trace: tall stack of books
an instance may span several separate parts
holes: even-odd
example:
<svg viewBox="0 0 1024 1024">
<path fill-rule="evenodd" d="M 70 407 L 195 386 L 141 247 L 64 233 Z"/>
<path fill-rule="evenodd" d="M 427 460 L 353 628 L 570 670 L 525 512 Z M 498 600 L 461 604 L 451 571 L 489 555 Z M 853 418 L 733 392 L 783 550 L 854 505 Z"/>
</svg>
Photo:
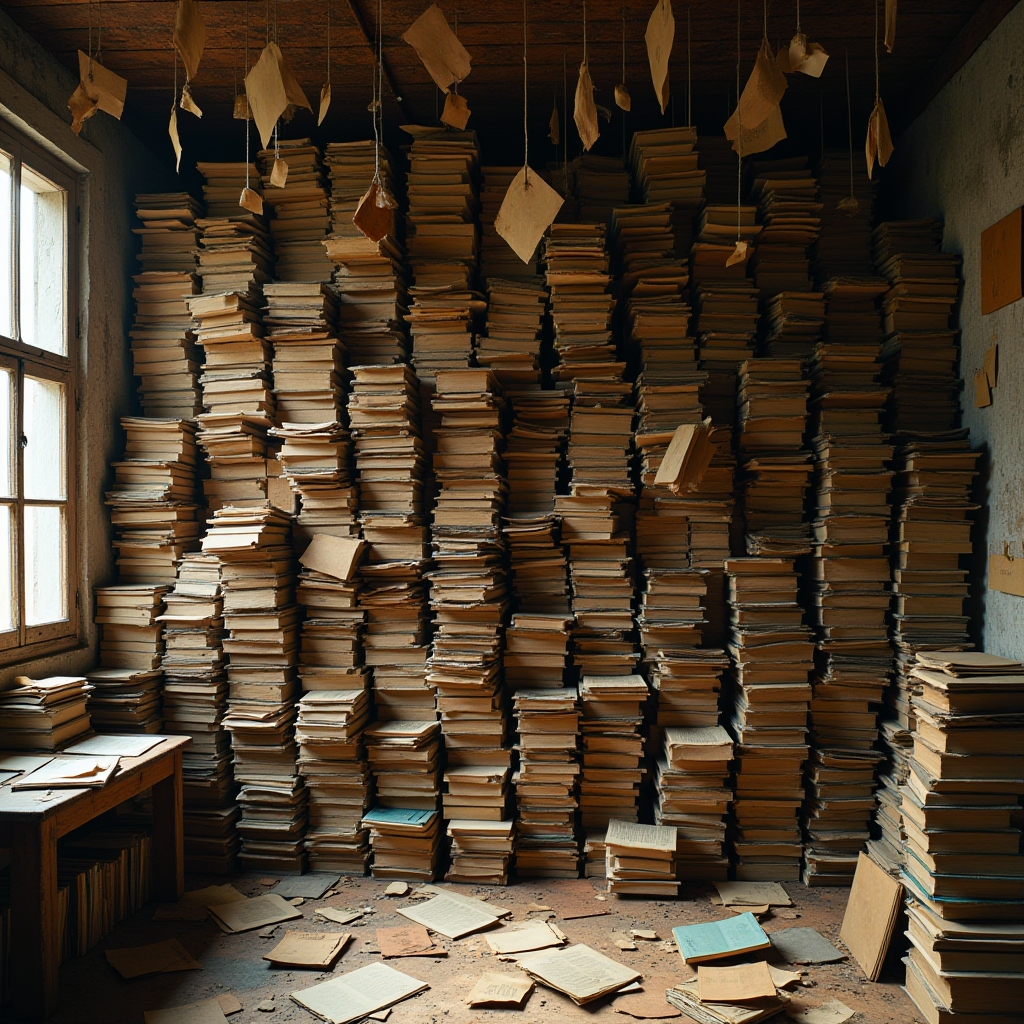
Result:
<svg viewBox="0 0 1024 1024">
<path fill-rule="evenodd" d="M 278 281 L 295 282 L 330 282 L 334 265 L 324 252 L 324 240 L 330 229 L 331 219 L 328 207 L 327 179 L 320 151 L 306 139 L 275 141 L 275 150 L 262 150 L 257 154 L 262 179 L 264 207 L 271 209 L 269 218 L 276 259 L 275 277 Z M 287 166 L 284 184 L 276 185 L 274 171 L 282 163 Z"/>
<path fill-rule="evenodd" d="M 689 267 L 687 259 L 676 257 L 672 218 L 672 204 L 668 202 L 654 204 L 619 207 L 612 211 L 611 233 L 617 261 L 617 277 L 623 292 L 639 299 L 679 300 L 680 294 L 688 287 Z"/>
<path fill-rule="evenodd" d="M 204 212 L 203 205 L 186 193 L 137 194 L 135 201 L 136 213 L 143 226 L 132 230 L 141 237 L 140 273 L 134 276 L 135 319 L 129 332 L 135 375 L 140 378 L 139 394 L 144 415 L 153 417 L 192 418 L 201 411 L 201 396 L 197 380 L 198 364 L 192 318 L 184 296 L 199 291 L 199 282 L 196 276 L 196 251 L 200 236 L 195 222 Z"/>
<path fill-rule="evenodd" d="M 105 494 L 116 536 L 112 543 L 117 553 L 118 576 L 122 582 L 172 582 L 176 576 L 176 562 L 185 552 L 198 547 L 200 530 L 195 499 L 197 467 L 196 428 L 191 420 L 123 417 L 120 422 L 126 433 L 126 447 L 123 460 L 113 463 L 115 474 L 114 487 Z"/>
<path fill-rule="evenodd" d="M 539 689 L 517 688 L 513 696 L 519 766 L 514 778 L 518 815 L 516 826 L 516 872 L 521 877 L 578 877 L 580 856 L 578 836 L 579 782 L 581 768 L 578 755 L 579 719 L 579 695 L 575 686 Z"/>
<path fill-rule="evenodd" d="M 374 878 L 394 878 L 431 882 L 435 880 L 438 868 L 442 816 L 438 811 L 426 809 L 376 806 L 364 816 L 363 824 L 368 827 L 373 854 L 372 874 Z"/>
<path fill-rule="evenodd" d="M 802 623 L 803 611 L 798 601 L 798 577 L 792 557 L 730 558 L 727 563 L 733 691 L 733 709 L 729 726 L 736 742 L 736 795 L 730 846 L 738 880 L 799 880 L 801 871 L 802 851 L 799 815 L 804 797 L 801 772 L 808 753 L 808 710 L 811 698 L 809 675 L 815 662 L 812 629 Z"/>
<path fill-rule="evenodd" d="M 629 174 L 621 158 L 599 156 L 593 153 L 583 153 L 573 161 L 572 173 L 576 188 L 575 192 L 578 203 L 578 216 L 581 221 L 608 224 L 614 208 L 623 204 L 628 200 L 630 184 Z"/>
<path fill-rule="evenodd" d="M 429 651 L 426 591 L 423 576 L 429 561 L 428 531 L 424 521 L 423 490 L 427 473 L 424 449 L 420 436 L 419 391 L 414 374 L 407 365 L 356 366 L 348 408 L 360 494 L 360 527 L 368 550 L 360 571 L 362 585 L 357 605 L 366 611 L 366 628 L 363 639 L 365 665 L 372 671 L 375 702 L 379 720 L 436 721 L 434 692 L 424 678 Z"/>
<path fill-rule="evenodd" d="M 297 770 L 294 731 L 296 715 L 296 669 L 299 634 L 299 611 L 295 604 L 295 561 L 290 539 L 290 516 L 273 507 L 228 508 L 215 511 L 202 550 L 221 559 L 224 626 L 228 632 L 222 647 L 228 655 L 229 702 L 223 725 L 231 733 L 235 779 L 241 786 L 238 802 L 243 812 L 237 827 L 242 839 L 241 862 L 245 867 L 301 872 L 307 863 L 303 842 L 307 823 L 306 792 Z"/>
<path fill-rule="evenodd" d="M 542 348 L 542 331 L 547 305 L 547 294 L 539 277 L 513 280 L 491 276 L 487 285 L 487 334 L 476 339 L 476 364 L 491 370 L 505 393 L 524 391 L 533 394 L 540 388 Z"/>
<path fill-rule="evenodd" d="M 820 292 L 802 291 L 786 291 L 775 295 L 763 302 L 763 349 L 769 356 L 806 360 L 823 333 L 826 315 L 824 294 Z"/>
<path fill-rule="evenodd" d="M 455 817 L 448 821 L 447 835 L 452 839 L 451 850 L 452 863 L 445 880 L 474 884 L 507 885 L 509 867 L 511 863 L 515 841 L 515 822 L 511 820 L 482 820 L 462 819 Z"/>
<path fill-rule="evenodd" d="M 339 336 L 349 355 L 349 365 L 374 365 L 405 361 L 408 356 L 408 342 L 404 318 L 408 304 L 406 275 L 403 259 L 404 218 L 394 203 L 392 231 L 377 242 L 371 241 L 353 224 L 353 217 L 377 170 L 389 201 L 394 202 L 395 185 L 390 154 L 382 145 L 376 148 L 373 141 L 328 144 L 325 155 L 330 174 L 331 231 L 324 244 L 328 257 L 335 265 L 334 282 L 339 301 Z"/>
<path fill-rule="evenodd" d="M 520 166 L 482 166 L 479 192 L 480 214 L 480 281 L 490 290 L 494 279 L 509 281 L 524 280 L 533 284 L 539 272 L 537 254 L 525 264 L 504 239 L 496 233 L 495 221 L 505 198 L 509 186 L 520 170 Z"/>
<path fill-rule="evenodd" d="M 912 670 L 917 691 L 913 698 L 916 721 L 909 775 L 902 789 L 906 858 L 901 878 L 906 888 L 908 924 L 907 991 L 926 1020 L 989 1019 L 1007 1024 L 1019 1017 L 1024 972 L 1020 969 L 1024 940 L 1020 923 L 1024 868 L 1017 827 L 1024 754 L 1020 741 L 1024 698 L 1024 667 L 1017 660 L 976 652 L 921 652 Z"/>
<path fill-rule="evenodd" d="M 642 726 L 646 701 L 649 693 L 647 684 L 641 675 L 591 675 L 583 674 L 579 687 L 582 714 L 581 731 L 583 750 L 583 769 L 580 793 L 581 825 L 588 831 L 602 828 L 613 818 L 625 821 L 638 821 L 638 795 L 645 775 Z"/>
<path fill-rule="evenodd" d="M 52 677 L 36 680 L 23 676 L 16 676 L 12 687 L 0 693 L 0 749 L 54 751 L 92 734 L 87 702 L 91 687 L 84 677 Z"/>
<path fill-rule="evenodd" d="M 815 252 L 815 275 L 819 283 L 839 278 L 872 276 L 873 268 L 870 251 L 875 183 L 867 176 L 864 163 L 846 151 L 824 151 L 817 168 L 819 190 L 821 227 Z"/>
<path fill-rule="evenodd" d="M 163 685 L 164 728 L 168 733 L 190 735 L 192 742 L 183 752 L 183 774 L 185 857 L 191 871 L 227 874 L 234 868 L 239 846 L 236 825 L 240 812 L 234 800 L 236 790 L 232 774 L 230 737 L 223 725 L 229 691 L 223 649 L 224 629 L 220 558 L 214 555 L 192 553 L 181 557 L 174 587 L 165 597 L 165 610 L 159 619 L 164 628 Z"/>
<path fill-rule="evenodd" d="M 163 629 L 160 620 L 168 585 L 121 584 L 94 588 L 96 611 L 94 622 L 100 626 L 99 667 L 86 674 L 90 684 L 89 711 L 94 723 L 106 731 L 156 733 L 161 730 L 161 660 L 164 650 Z"/>
<path fill-rule="evenodd" d="M 885 613 L 888 602 L 888 500 L 893 449 L 880 425 L 887 392 L 878 382 L 880 344 L 866 340 L 861 343 L 819 343 L 811 362 L 815 486 L 814 557 L 811 566 L 810 618 L 816 633 L 817 660 L 811 708 L 813 750 L 807 766 L 807 799 L 804 812 L 805 844 L 804 880 L 808 884 L 850 884 L 874 806 L 874 770 L 882 756 L 874 747 L 877 736 L 877 711 L 891 668 L 891 652 L 885 638 Z"/>
</svg>

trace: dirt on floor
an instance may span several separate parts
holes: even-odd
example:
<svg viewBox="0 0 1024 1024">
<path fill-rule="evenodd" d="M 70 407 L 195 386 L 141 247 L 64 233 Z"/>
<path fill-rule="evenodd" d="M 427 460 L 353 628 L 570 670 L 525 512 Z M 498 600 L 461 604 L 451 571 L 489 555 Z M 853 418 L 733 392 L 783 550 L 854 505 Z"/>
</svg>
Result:
<svg viewBox="0 0 1024 1024">
<path fill-rule="evenodd" d="M 154 920 L 153 903 L 123 923 L 87 955 L 65 962 L 60 971 L 60 1005 L 53 1024 L 142 1024 L 145 1010 L 174 1007 L 231 992 L 243 1008 L 228 1019 L 233 1024 L 274 1024 L 285 1021 L 316 1023 L 318 1018 L 291 1000 L 290 993 L 381 959 L 374 929 L 410 923 L 396 911 L 411 898 L 384 896 L 387 882 L 366 878 L 344 878 L 322 900 L 305 900 L 300 908 L 304 918 L 275 926 L 272 938 L 261 935 L 267 928 L 228 936 L 211 921 Z M 730 912 L 710 903 L 711 885 L 684 886 L 682 899 L 668 901 L 616 897 L 603 892 L 603 879 L 568 881 L 525 880 L 505 887 L 458 886 L 459 891 L 512 908 L 515 922 L 537 917 L 553 920 L 572 943 L 585 943 L 644 974 L 644 989 L 661 988 L 695 977 L 695 971 L 684 964 L 671 936 L 674 926 L 723 919 Z M 596 1020 L 617 1024 L 632 1024 L 633 1018 L 616 1011 L 614 998 L 578 1007 L 566 997 L 538 984 L 522 1009 L 470 1009 L 463 1000 L 479 976 L 487 970 L 518 975 L 520 969 L 495 957 L 479 932 L 455 941 L 434 937 L 448 951 L 446 956 L 391 959 L 388 964 L 431 985 L 429 989 L 392 1008 L 387 1024 L 559 1024 Z M 901 964 L 892 954 L 881 982 L 869 983 L 851 956 L 837 963 L 802 967 L 806 974 L 792 993 L 795 1008 L 839 1000 L 857 1012 L 851 1024 L 909 1024 L 922 1019 L 901 987 Z M 760 920 L 766 932 L 792 927 L 813 927 L 845 953 L 839 934 L 849 890 L 785 883 L 794 907 L 777 909 Z M 261 957 L 292 927 L 313 931 L 350 931 L 354 936 L 330 972 L 274 968 Z M 203 969 L 124 981 L 108 964 L 103 950 L 157 942 L 174 937 L 203 964 Z M 567 921 L 543 909 L 546 897 L 569 894 L 608 909 L 606 915 Z M 340 909 L 373 908 L 358 920 L 341 927 L 313 916 L 323 905 Z M 229 879 L 242 894 L 253 896 L 269 891 L 268 877 L 249 872 Z M 657 940 L 635 939 L 636 951 L 618 949 L 612 933 L 629 933 L 632 928 L 653 929 Z M 187 879 L 187 890 L 222 883 L 228 879 L 196 876 Z"/>
</svg>

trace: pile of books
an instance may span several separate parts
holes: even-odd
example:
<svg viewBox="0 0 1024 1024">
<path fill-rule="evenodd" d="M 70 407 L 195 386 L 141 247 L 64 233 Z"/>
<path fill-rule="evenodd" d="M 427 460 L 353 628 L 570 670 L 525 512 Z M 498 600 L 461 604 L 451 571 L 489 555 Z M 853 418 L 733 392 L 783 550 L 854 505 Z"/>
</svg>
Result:
<svg viewBox="0 0 1024 1024">
<path fill-rule="evenodd" d="M 566 612 L 549 612 L 523 610 L 514 612 L 506 629 L 502 665 L 506 689 L 513 694 L 520 688 L 561 688 L 567 667 L 571 637 L 572 617 Z M 564 555 L 559 561 L 560 549 L 555 548 L 555 554 L 548 558 L 549 546 L 540 546 L 536 552 L 536 561 L 528 564 L 542 572 L 547 568 L 556 573 L 555 581 L 566 579 Z M 526 572 L 529 548 L 518 546 L 520 574 Z M 520 596 L 520 608 L 527 608 L 533 603 L 529 599 L 538 595 L 527 594 L 525 600 Z"/>
<path fill-rule="evenodd" d="M 156 733 L 161 730 L 161 659 L 164 651 L 163 628 L 160 620 L 168 585 L 122 584 L 94 589 L 96 612 L 94 620 L 100 627 L 99 666 L 87 674 L 92 690 L 89 700 L 89 710 L 94 722 L 106 731 Z"/>
<path fill-rule="evenodd" d="M 165 611 L 158 619 L 163 625 L 163 712 L 165 732 L 191 736 L 192 744 L 183 751 L 183 780 L 185 857 L 191 871 L 227 874 L 234 868 L 239 844 L 235 825 L 241 813 L 234 801 L 235 788 L 231 763 L 230 736 L 222 724 L 227 705 L 228 687 L 223 649 L 224 631 L 220 557 L 192 552 L 180 560 L 174 588 L 165 595 Z"/>
<path fill-rule="evenodd" d="M 1024 886 L 1024 861 L 1019 844 L 1020 782 L 1024 769 L 1021 728 L 1024 723 L 1024 667 L 1017 660 L 978 652 L 934 651 L 919 653 L 913 668 L 915 725 L 912 756 L 906 784 L 902 786 L 906 857 L 901 877 L 906 888 L 908 924 L 907 990 L 925 1019 L 955 1019 L 959 1016 L 1005 1022 L 1019 1018 L 1023 982 L 1024 928 L 1020 923 Z"/>
<path fill-rule="evenodd" d="M 399 808 L 434 809 L 438 805 L 441 792 L 441 741 L 440 726 L 437 721 L 379 720 L 366 728 L 365 739 L 369 763 L 375 778 L 377 803 L 386 807 Z"/>
<path fill-rule="evenodd" d="M 547 307 L 547 293 L 539 277 L 514 280 L 493 276 L 488 279 L 486 335 L 476 338 L 476 364 L 491 370 L 504 392 L 522 392 L 528 395 L 538 395 L 541 378 L 542 327 Z"/>
<path fill-rule="evenodd" d="M 758 325 L 758 289 L 744 278 L 733 282 L 715 283 L 696 282 L 692 300 L 696 318 L 694 332 L 698 342 L 700 366 L 705 369 L 734 374 L 742 362 L 753 355 Z"/>
<path fill-rule="evenodd" d="M 515 846 L 517 874 L 521 877 L 578 877 L 580 855 L 577 831 L 579 803 L 578 787 L 581 769 L 578 757 L 579 705 L 577 687 L 538 689 L 518 688 L 513 695 L 519 766 L 514 778 L 518 815 Z"/>
<path fill-rule="evenodd" d="M 54 751 L 92 734 L 87 702 L 92 687 L 84 677 L 52 677 L 36 680 L 23 676 L 16 676 L 12 687 L 0 693 L 0 750 L 39 750 Z"/>
<path fill-rule="evenodd" d="M 571 171 L 576 186 L 575 193 L 578 204 L 578 220 L 608 223 L 615 207 L 623 205 L 628 199 L 630 183 L 629 175 L 622 158 L 599 156 L 593 153 L 584 152 L 573 161 Z"/>
<path fill-rule="evenodd" d="M 204 213 L 203 206 L 187 193 L 138 194 L 135 198 L 136 214 L 143 226 L 132 230 L 141 237 L 140 273 L 134 276 L 135 317 L 129 333 L 135 375 L 140 378 L 139 393 L 144 415 L 156 417 L 191 418 L 201 411 L 200 392 L 197 379 L 198 364 L 192 318 L 184 296 L 200 291 L 196 273 L 196 252 L 199 236 L 196 222 Z"/>
<path fill-rule="evenodd" d="M 327 282 L 331 280 L 333 265 L 326 255 L 323 244 L 331 224 L 327 194 L 327 179 L 319 149 L 307 139 L 275 140 L 274 150 L 261 150 L 257 157 L 262 179 L 264 207 L 268 214 L 276 258 L 275 278 L 279 281 L 294 282 Z M 278 184 L 283 163 L 285 180 Z"/>
<path fill-rule="evenodd" d="M 509 867 L 512 860 L 516 826 L 514 821 L 488 821 L 453 819 L 448 821 L 447 834 L 452 841 L 451 848 L 452 865 L 445 877 L 449 881 L 477 884 L 507 885 Z"/>
<path fill-rule="evenodd" d="M 676 897 L 679 891 L 676 860 L 677 830 L 673 827 L 638 823 L 613 819 L 609 822 L 605 839 L 607 891 L 620 895 L 663 897 Z"/>
<path fill-rule="evenodd" d="M 294 733 L 299 612 L 295 604 L 295 562 L 290 540 L 290 516 L 273 507 L 225 508 L 215 511 L 202 551 L 221 558 L 224 625 L 228 633 L 222 645 L 228 656 L 229 702 L 223 725 L 231 733 L 235 779 L 241 786 L 238 802 L 243 812 L 237 828 L 242 838 L 241 861 L 244 867 L 301 872 L 307 863 L 303 843 L 307 819 L 306 792 L 297 769 Z"/>
<path fill-rule="evenodd" d="M 368 829 L 373 853 L 372 873 L 374 878 L 419 880 L 428 883 L 434 881 L 439 868 L 441 814 L 433 810 L 377 806 L 364 815 L 363 824 Z"/>
<path fill-rule="evenodd" d="M 692 284 L 698 289 L 709 288 L 713 290 L 738 288 L 752 289 L 756 302 L 757 290 L 747 279 L 754 242 L 763 227 L 757 223 L 757 206 L 736 205 L 735 183 L 728 203 L 719 203 L 710 198 L 697 217 L 695 225 L 696 236 L 690 250 L 690 276 Z M 737 250 L 737 243 L 747 243 L 747 249 L 742 252 Z"/>
<path fill-rule="evenodd" d="M 762 347 L 767 354 L 774 357 L 807 359 L 822 336 L 826 318 L 825 300 L 823 292 L 801 291 L 785 291 L 775 295 L 764 302 L 762 318 Z"/>
<path fill-rule="evenodd" d="M 799 880 L 803 853 L 799 817 L 804 797 L 801 772 L 808 755 L 808 713 L 811 697 L 809 676 L 814 664 L 813 634 L 803 622 L 803 610 L 798 602 L 798 577 L 792 558 L 781 557 L 731 558 L 724 564 L 727 572 L 734 701 L 729 727 L 736 742 L 735 798 L 731 844 L 737 880 Z"/>
<path fill-rule="evenodd" d="M 482 166 L 479 192 L 480 254 L 480 278 L 490 291 L 494 279 L 503 279 L 507 281 L 524 280 L 533 284 L 538 274 L 538 262 L 536 252 L 528 263 L 524 263 L 511 247 L 495 230 L 495 221 L 505 198 L 509 186 L 520 170 L 521 166 Z"/>
<path fill-rule="evenodd" d="M 655 204 L 619 207 L 612 211 L 611 233 L 616 254 L 617 270 L 616 276 L 624 293 L 642 300 L 656 298 L 662 302 L 677 299 L 686 290 L 689 278 L 689 265 L 687 259 L 676 257 L 672 219 L 673 205 L 667 201 Z"/>
</svg>

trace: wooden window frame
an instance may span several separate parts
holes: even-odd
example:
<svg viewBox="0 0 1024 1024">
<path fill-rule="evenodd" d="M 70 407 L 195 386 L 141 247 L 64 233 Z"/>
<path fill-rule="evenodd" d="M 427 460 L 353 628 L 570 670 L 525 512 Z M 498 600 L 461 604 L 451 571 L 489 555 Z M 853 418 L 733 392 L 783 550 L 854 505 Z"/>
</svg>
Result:
<svg viewBox="0 0 1024 1024">
<path fill-rule="evenodd" d="M 0 148 L 12 157 L 12 291 L 15 301 L 12 311 L 16 333 L 20 333 L 17 297 L 20 289 L 20 198 L 21 168 L 23 164 L 65 191 L 65 239 L 64 324 L 66 356 L 27 345 L 18 337 L 10 338 L 0 333 L 0 366 L 13 373 L 13 420 L 11 462 L 14 498 L 0 498 L 0 503 L 12 508 L 12 574 L 14 578 L 15 627 L 0 634 L 0 666 L 15 664 L 82 647 L 85 643 L 83 618 L 81 614 L 80 575 L 81 538 L 78 511 L 80 500 L 78 433 L 79 400 L 77 382 L 80 329 L 78 265 L 78 177 L 10 125 L 0 122 Z M 61 383 L 64 388 L 66 489 L 64 500 L 25 499 L 23 472 L 23 389 L 25 376 Z M 67 618 L 34 626 L 26 626 L 25 509 L 35 505 L 63 505 Z"/>
</svg>

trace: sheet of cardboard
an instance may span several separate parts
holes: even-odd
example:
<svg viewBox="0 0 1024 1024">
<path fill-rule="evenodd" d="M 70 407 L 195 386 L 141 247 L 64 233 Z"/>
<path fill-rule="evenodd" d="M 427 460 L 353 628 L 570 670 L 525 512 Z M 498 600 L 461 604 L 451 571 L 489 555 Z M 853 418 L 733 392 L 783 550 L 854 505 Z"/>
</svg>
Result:
<svg viewBox="0 0 1024 1024">
<path fill-rule="evenodd" d="M 164 741 L 167 737 L 160 735 L 144 734 L 140 735 L 126 734 L 98 734 L 75 743 L 63 750 L 63 754 L 138 757 Z"/>
<path fill-rule="evenodd" d="M 486 1006 L 522 1008 L 534 985 L 530 979 L 522 976 L 493 972 L 487 972 L 478 979 L 465 1000 L 470 1007 Z"/>
<path fill-rule="evenodd" d="M 747 882 L 740 881 L 736 882 L 713 882 L 723 905 L 763 906 L 792 906 L 792 900 L 787 892 L 778 882 L 763 881 Z"/>
<path fill-rule="evenodd" d="M 1021 298 L 1024 293 L 1024 218 L 1024 211 L 1018 207 L 983 231 L 980 238 L 981 248 L 980 284 L 981 312 L 985 316 Z"/>
<path fill-rule="evenodd" d="M 654 90 L 660 106 L 660 111 L 663 116 L 667 108 L 670 93 L 668 75 L 669 65 L 674 38 L 675 23 L 670 0 L 657 0 L 655 7 L 649 19 L 645 35 L 645 41 Z"/>
<path fill-rule="evenodd" d="M 234 901 L 209 907 L 210 913 L 218 925 L 227 933 L 242 932 L 302 917 L 302 912 L 290 904 L 281 896 L 275 893 L 267 893 L 260 896 L 240 901 Z"/>
<path fill-rule="evenodd" d="M 373 242 L 379 241 L 392 233 L 394 225 L 394 202 L 374 180 L 359 203 L 353 216 L 353 223 L 361 233 Z"/>
<path fill-rule="evenodd" d="M 524 263 L 530 262 L 542 237 L 563 205 L 563 198 L 535 171 L 523 166 L 509 185 L 495 221 L 495 229 L 498 235 L 504 239 Z"/>
<path fill-rule="evenodd" d="M 127 80 L 110 71 L 94 60 L 86 53 L 79 49 L 78 54 L 81 85 L 98 109 L 120 120 L 123 110 L 127 88 Z"/>
<path fill-rule="evenodd" d="M 346 932 L 307 932 L 296 930 L 288 930 L 281 941 L 272 949 L 263 955 L 263 959 L 280 966 L 322 969 L 329 968 L 340 954 L 351 938 L 351 934 Z"/>
<path fill-rule="evenodd" d="M 224 1024 L 226 1017 L 218 999 L 212 998 L 174 1008 L 155 1010 L 148 1010 L 144 1012 L 144 1024 Z"/>
<path fill-rule="evenodd" d="M 493 952 L 498 955 L 513 954 L 563 945 L 563 940 L 544 921 L 531 920 L 523 923 L 507 924 L 484 935 L 485 940 Z"/>
<path fill-rule="evenodd" d="M 196 77 L 206 40 L 205 24 L 197 0 L 179 0 L 176 11 L 172 41 L 182 59 L 188 80 Z"/>
<path fill-rule="evenodd" d="M 753 133 L 779 110 L 779 105 L 787 87 L 786 79 L 773 57 L 768 41 L 764 40 L 759 50 L 754 67 L 746 83 L 737 106 L 725 125 L 725 136 L 735 143 L 738 137 L 738 126 L 742 126 L 744 132 Z M 748 147 L 748 140 L 744 135 L 742 152 L 746 155 L 764 150 Z M 750 144 L 763 144 L 764 139 L 758 140 L 751 135 Z"/>
<path fill-rule="evenodd" d="M 464 935 L 490 928 L 497 924 L 498 918 L 491 913 L 452 899 L 445 895 L 440 895 L 417 905 L 397 908 L 398 913 L 415 922 L 433 931 L 455 940 Z"/>
<path fill-rule="evenodd" d="M 787 1007 L 786 1016 L 797 1024 L 842 1024 L 857 1012 L 838 1000 L 834 1000 L 827 1003 L 803 1008 Z"/>
<path fill-rule="evenodd" d="M 448 92 L 451 86 L 465 79 L 471 71 L 471 57 L 451 29 L 443 13 L 436 4 L 432 4 L 403 34 L 402 39 L 414 48 L 432 79 L 443 92 Z"/>
<path fill-rule="evenodd" d="M 787 962 L 801 964 L 817 964 L 834 962 L 844 959 L 845 955 L 814 929 L 809 927 L 781 929 L 770 934 L 771 945 Z"/>
<path fill-rule="evenodd" d="M 1007 554 L 991 554 L 989 558 L 988 589 L 1018 596 L 1024 596 L 1024 558 L 1015 558 Z"/>
<path fill-rule="evenodd" d="M 897 0 L 885 0 L 884 33 L 884 42 L 887 52 L 892 53 L 895 41 L 897 13 Z"/>
<path fill-rule="evenodd" d="M 448 952 L 436 946 L 424 926 L 413 924 L 406 926 L 376 929 L 377 943 L 383 958 L 410 956 L 430 956 Z"/>
<path fill-rule="evenodd" d="M 140 946 L 109 950 L 105 951 L 107 961 L 123 978 L 128 979 L 160 973 L 202 969 L 202 965 L 174 938 L 161 942 Z"/>
<path fill-rule="evenodd" d="M 168 132 L 174 153 L 175 157 L 175 168 L 176 172 L 180 172 L 180 161 L 182 150 L 178 128 L 176 108 L 172 103 L 168 125 Z"/>
<path fill-rule="evenodd" d="M 620 83 L 615 86 L 614 91 L 614 98 L 617 107 L 627 112 L 631 110 L 631 96 L 625 83 Z"/>
<path fill-rule="evenodd" d="M 317 125 L 321 125 L 329 109 L 332 96 L 331 84 L 325 83 L 322 87 L 320 95 Z"/>
<path fill-rule="evenodd" d="M 450 91 L 446 96 L 444 107 L 440 119 L 443 123 L 457 130 L 464 130 L 468 123 L 471 113 L 467 100 L 463 96 Z"/>
<path fill-rule="evenodd" d="M 644 977 L 641 983 L 643 987 L 638 991 L 619 992 L 614 997 L 611 1007 L 616 1012 L 639 1020 L 658 1020 L 675 1018 L 681 1016 L 681 1012 L 666 1001 L 665 992 L 677 983 L 678 979 L 674 977 L 653 975 Z"/>
<path fill-rule="evenodd" d="M 352 580 L 368 548 L 367 542 L 356 538 L 340 537 L 315 533 L 309 545 L 300 557 L 300 563 L 307 568 L 344 581 Z"/>
<path fill-rule="evenodd" d="M 339 875 L 335 872 L 317 872 L 313 871 L 306 874 L 289 876 L 276 883 L 271 892 L 286 899 L 298 897 L 312 899 L 318 899 L 339 882 Z"/>
<path fill-rule="evenodd" d="M 290 998 L 331 1024 L 347 1024 L 407 998 L 430 987 L 428 983 L 420 981 L 379 962 L 375 962 L 357 970 L 303 990 L 292 992 Z"/>
<path fill-rule="evenodd" d="M 585 151 L 589 151 L 599 137 L 599 132 L 596 105 L 594 99 L 594 86 L 586 63 L 581 63 L 575 95 L 574 112 L 574 120 Z"/>
<path fill-rule="evenodd" d="M 869 981 L 877 980 L 881 972 L 902 906 L 903 888 L 899 881 L 893 878 L 861 851 L 839 935 L 861 967 Z"/>
<path fill-rule="evenodd" d="M 722 967 L 699 965 L 698 970 L 698 993 L 702 1002 L 743 1003 L 775 997 L 777 990 L 765 961 Z"/>
</svg>

